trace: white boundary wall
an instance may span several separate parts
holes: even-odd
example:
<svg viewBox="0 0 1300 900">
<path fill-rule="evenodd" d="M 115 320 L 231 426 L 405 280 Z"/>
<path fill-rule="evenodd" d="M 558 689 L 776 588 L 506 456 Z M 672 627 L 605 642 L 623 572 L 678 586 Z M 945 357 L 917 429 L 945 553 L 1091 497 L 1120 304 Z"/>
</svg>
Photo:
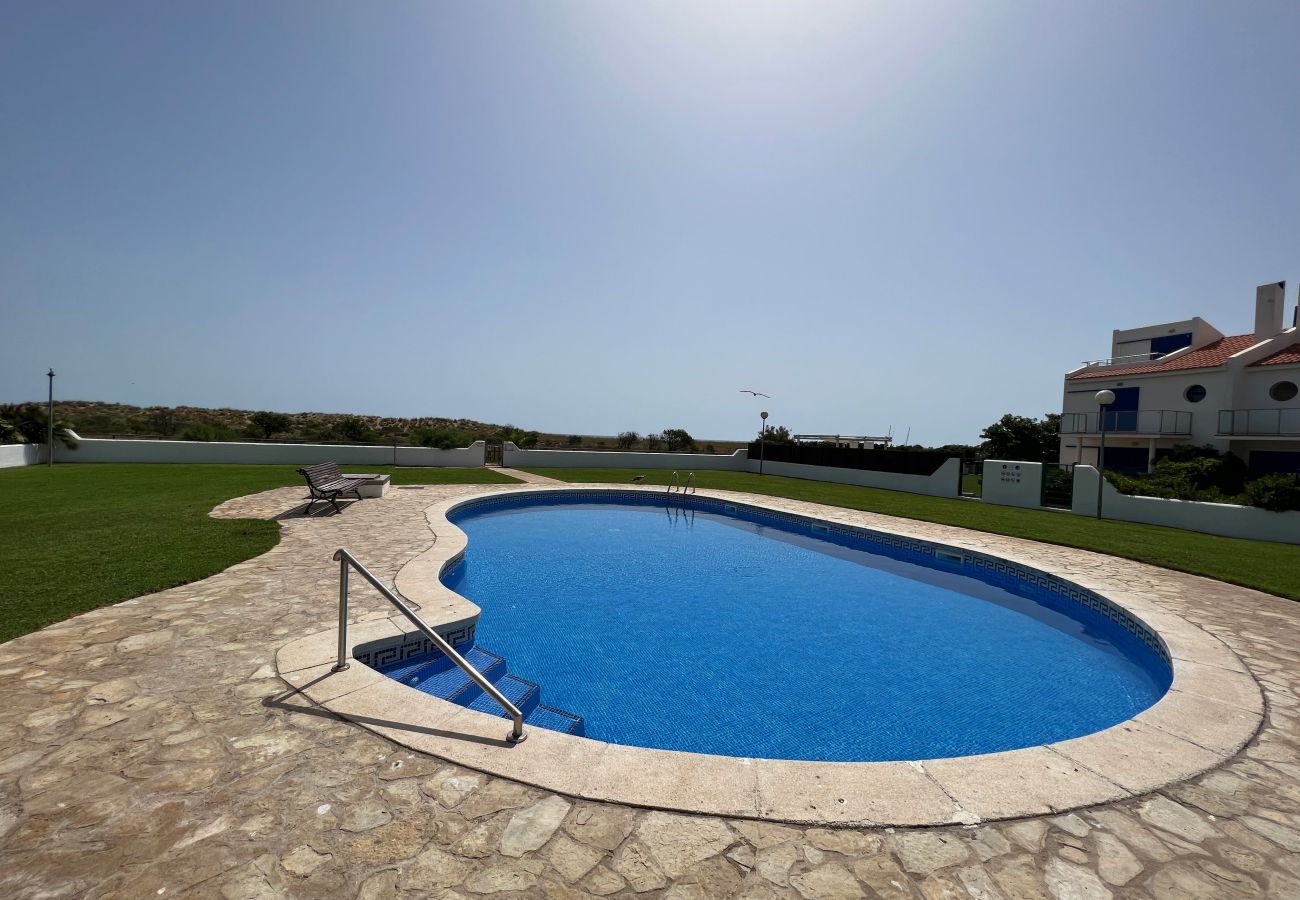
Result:
<svg viewBox="0 0 1300 900">
<path fill-rule="evenodd" d="M 1108 482 L 1104 482 L 1102 508 L 1103 518 L 1151 524 L 1231 537 L 1300 544 L 1300 511 L 1275 512 L 1255 507 L 1124 495 Z M 1074 468 L 1074 493 L 1073 512 L 1083 515 L 1096 516 L 1098 471 L 1093 467 L 1080 465 Z"/>
<path fill-rule="evenodd" d="M 18 467 L 34 465 L 44 460 L 43 445 L 22 444 L 14 445 L 0 445 L 0 468 Z"/>
<path fill-rule="evenodd" d="M 305 465 L 332 461 L 344 466 L 392 465 L 416 467 L 481 467 L 485 464 L 486 444 L 481 440 L 465 448 L 443 450 L 419 447 L 382 446 L 291 444 L 224 442 L 162 441 L 157 440 L 78 438 L 78 447 L 72 450 L 56 444 L 55 461 L 71 463 L 164 463 Z"/>
<path fill-rule="evenodd" d="M 616 451 L 524 450 L 507 441 L 503 448 L 503 464 L 509 467 L 536 468 L 636 468 L 680 471 L 683 475 L 691 471 L 736 471 L 758 473 L 759 461 L 749 459 L 746 450 L 740 449 L 729 455 Z M 947 460 L 933 475 L 923 476 L 769 461 L 764 462 L 763 471 L 767 474 L 817 481 L 848 484 L 947 497 L 960 497 L 961 460 L 955 457 Z"/>
<path fill-rule="evenodd" d="M 1027 508 L 1042 508 L 1043 463 L 1017 461 L 985 460 L 982 469 L 982 486 L 981 499 L 989 503 Z"/>
<path fill-rule="evenodd" d="M 927 476 L 769 461 L 763 463 L 763 470 L 766 474 L 908 492 L 941 497 L 959 498 L 961 494 L 961 459 L 955 457 L 947 459 L 932 475 Z M 758 473 L 759 460 L 747 460 L 746 471 Z"/>
<path fill-rule="evenodd" d="M 511 441 L 503 444 L 503 464 L 508 467 L 609 468 L 677 469 L 683 472 L 713 470 L 746 471 L 747 451 L 741 448 L 730 455 L 689 453 L 661 453 L 630 451 L 590 451 L 521 449 Z"/>
</svg>

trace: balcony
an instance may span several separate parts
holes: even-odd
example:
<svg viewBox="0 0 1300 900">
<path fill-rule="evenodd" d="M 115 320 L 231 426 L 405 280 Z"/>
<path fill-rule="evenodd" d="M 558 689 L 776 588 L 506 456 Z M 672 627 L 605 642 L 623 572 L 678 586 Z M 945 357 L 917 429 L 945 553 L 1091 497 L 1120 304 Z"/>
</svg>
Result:
<svg viewBox="0 0 1300 900">
<path fill-rule="evenodd" d="M 1106 432 L 1157 436 L 1161 435 L 1180 436 L 1191 435 L 1191 411 L 1169 410 L 1108 410 L 1105 415 Z M 1099 412 L 1086 413 L 1069 413 L 1061 415 L 1060 434 L 1099 434 Z"/>
<path fill-rule="evenodd" d="M 1222 435 L 1235 436 L 1293 436 L 1300 437 L 1300 407 L 1287 408 L 1259 409 L 1235 409 L 1219 411 L 1218 433 Z"/>
<path fill-rule="evenodd" d="M 1156 351 L 1146 353 L 1087 360 L 1082 363 L 1085 369 L 1108 367 L 1139 365 L 1159 360 L 1170 353 Z"/>
</svg>

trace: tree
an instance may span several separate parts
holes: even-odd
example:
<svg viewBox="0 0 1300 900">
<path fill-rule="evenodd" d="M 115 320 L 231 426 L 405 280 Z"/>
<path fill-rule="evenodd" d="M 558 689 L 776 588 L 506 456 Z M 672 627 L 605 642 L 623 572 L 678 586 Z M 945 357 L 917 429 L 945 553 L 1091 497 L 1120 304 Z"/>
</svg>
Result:
<svg viewBox="0 0 1300 900">
<path fill-rule="evenodd" d="M 582 442 L 582 436 L 575 434 L 570 434 L 567 439 L 567 445 L 571 447 L 580 445 Z"/>
<path fill-rule="evenodd" d="M 668 452 L 691 451 L 696 449 L 696 442 L 688 432 L 680 428 L 666 429 L 662 432 L 662 438 L 666 445 Z"/>
<path fill-rule="evenodd" d="M 663 440 L 663 436 L 658 433 L 651 433 L 646 435 L 644 439 L 646 448 L 649 451 L 656 451 Z"/>
<path fill-rule="evenodd" d="M 765 432 L 760 428 L 759 437 L 767 443 L 772 444 L 788 444 L 793 443 L 793 438 L 789 430 L 786 426 L 769 426 Z"/>
<path fill-rule="evenodd" d="M 167 436 L 174 434 L 178 426 L 177 416 L 174 410 L 170 408 L 161 407 L 148 410 L 148 419 L 151 427 L 156 434 Z"/>
<path fill-rule="evenodd" d="M 35 404 L 0 404 L 0 443 L 18 443 L 45 444 L 47 437 L 49 419 L 45 409 Z M 54 438 L 70 449 L 77 447 L 77 441 L 72 435 L 72 425 L 56 418 L 54 422 Z"/>
<path fill-rule="evenodd" d="M 364 442 L 376 440 L 379 436 L 364 420 L 356 417 L 348 416 L 336 421 L 331 428 L 331 432 L 337 439 L 354 442 Z"/>
<path fill-rule="evenodd" d="M 642 437 L 635 431 L 623 431 L 618 434 L 617 439 L 617 445 L 619 449 L 627 450 L 634 446 Z"/>
<path fill-rule="evenodd" d="M 980 450 L 985 458 L 1033 462 L 1052 461 L 1059 457 L 1059 414 L 1049 413 L 1040 420 L 1008 413 L 982 431 L 980 436 L 984 440 Z"/>
<path fill-rule="evenodd" d="M 253 431 L 268 439 L 277 433 L 289 431 L 292 423 L 291 418 L 286 414 L 267 411 L 260 411 L 252 414 L 248 420 Z"/>
</svg>

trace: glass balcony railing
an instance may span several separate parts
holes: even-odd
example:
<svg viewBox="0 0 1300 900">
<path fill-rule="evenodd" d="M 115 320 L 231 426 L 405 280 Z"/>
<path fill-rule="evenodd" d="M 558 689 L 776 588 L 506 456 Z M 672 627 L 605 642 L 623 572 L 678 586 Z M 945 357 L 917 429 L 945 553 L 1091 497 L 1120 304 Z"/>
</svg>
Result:
<svg viewBox="0 0 1300 900">
<path fill-rule="evenodd" d="M 1106 432 L 1164 435 L 1190 435 L 1192 414 L 1188 411 L 1172 410 L 1108 410 L 1105 414 Z M 1099 412 L 1087 413 L 1068 413 L 1061 416 L 1060 434 L 1099 434 Z"/>
<path fill-rule="evenodd" d="M 1232 409 L 1219 411 L 1218 433 L 1222 435 L 1241 436 L 1300 436 L 1300 407 L 1260 409 Z"/>
</svg>

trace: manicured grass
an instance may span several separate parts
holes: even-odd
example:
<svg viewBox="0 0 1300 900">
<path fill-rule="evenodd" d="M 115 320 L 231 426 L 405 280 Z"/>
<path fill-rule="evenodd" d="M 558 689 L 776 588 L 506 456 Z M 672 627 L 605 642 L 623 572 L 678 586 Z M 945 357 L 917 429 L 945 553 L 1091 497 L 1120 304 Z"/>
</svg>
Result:
<svg viewBox="0 0 1300 900">
<path fill-rule="evenodd" d="M 974 474 L 964 474 L 962 477 L 962 494 L 978 497 L 982 496 L 982 485 L 981 476 Z"/>
<path fill-rule="evenodd" d="M 207 516 L 212 507 L 227 499 L 281 486 L 305 484 L 292 466 L 83 464 L 0 469 L 0 642 L 96 607 L 208 577 L 237 562 L 265 552 L 279 542 L 279 523 L 261 520 L 218 520 Z M 513 479 L 489 469 L 415 469 L 366 466 L 365 471 L 391 472 L 393 484 L 515 483 Z"/>
<path fill-rule="evenodd" d="M 1300 600 L 1300 546 L 1296 545 L 1228 538 L 1156 526 L 1096 519 L 1071 514 L 998 506 L 971 500 L 946 499 L 900 492 L 750 473 L 697 472 L 699 487 L 752 492 L 951 525 L 1096 551 L 1221 580 Z M 671 472 L 624 469 L 528 469 L 528 471 L 570 482 L 630 482 L 634 475 L 644 474 L 646 484 L 667 484 Z"/>
</svg>

